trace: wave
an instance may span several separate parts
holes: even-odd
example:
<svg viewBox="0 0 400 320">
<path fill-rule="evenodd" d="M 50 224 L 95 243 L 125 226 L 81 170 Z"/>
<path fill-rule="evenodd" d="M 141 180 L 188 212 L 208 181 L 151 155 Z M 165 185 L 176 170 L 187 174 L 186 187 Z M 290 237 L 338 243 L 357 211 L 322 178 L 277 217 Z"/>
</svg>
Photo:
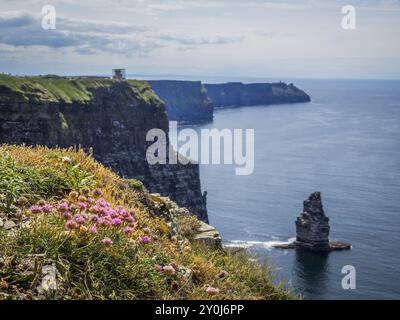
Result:
<svg viewBox="0 0 400 320">
<path fill-rule="evenodd" d="M 231 247 L 250 248 L 258 248 L 271 249 L 275 247 L 277 245 L 281 245 L 290 244 L 294 242 L 296 238 L 289 238 L 288 240 L 284 241 L 275 240 L 267 241 L 255 241 L 237 240 L 233 240 L 227 241 L 227 242 L 223 244 L 227 247 Z"/>
</svg>

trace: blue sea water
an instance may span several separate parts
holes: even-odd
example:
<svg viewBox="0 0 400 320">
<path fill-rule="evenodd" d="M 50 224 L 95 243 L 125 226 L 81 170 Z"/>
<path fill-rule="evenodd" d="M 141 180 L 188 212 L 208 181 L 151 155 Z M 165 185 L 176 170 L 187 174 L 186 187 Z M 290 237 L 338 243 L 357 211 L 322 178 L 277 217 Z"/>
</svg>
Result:
<svg viewBox="0 0 400 320">
<path fill-rule="evenodd" d="M 400 81 L 308 80 L 299 80 L 294 83 L 312 96 L 312 103 L 259 106 L 217 110 L 213 123 L 189 127 L 199 130 L 203 128 L 253 128 L 255 132 L 255 172 L 248 176 L 236 176 L 233 165 L 200 165 L 202 188 L 208 191 L 208 206 L 210 222 L 221 232 L 225 244 L 249 248 L 260 260 L 274 266 L 277 280 L 282 280 L 290 284 L 294 291 L 309 299 L 400 299 Z M 325 212 L 330 217 L 331 238 L 350 242 L 353 246 L 351 251 L 333 252 L 325 256 L 293 250 L 272 249 L 272 244 L 287 240 L 295 235 L 295 218 L 302 210 L 302 203 L 312 191 L 321 191 Z M 356 270 L 356 290 L 344 290 L 341 285 L 343 275 L 341 271 L 344 265 L 353 265 Z"/>
</svg>

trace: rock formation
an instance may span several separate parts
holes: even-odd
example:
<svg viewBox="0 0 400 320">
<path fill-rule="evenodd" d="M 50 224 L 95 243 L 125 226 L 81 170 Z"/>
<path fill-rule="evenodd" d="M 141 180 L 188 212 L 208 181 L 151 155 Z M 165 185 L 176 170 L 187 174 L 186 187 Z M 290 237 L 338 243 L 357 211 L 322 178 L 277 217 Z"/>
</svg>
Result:
<svg viewBox="0 0 400 320">
<path fill-rule="evenodd" d="M 182 123 L 199 123 L 213 120 L 213 107 L 211 101 L 207 95 L 206 90 L 200 81 L 186 81 L 164 80 L 156 80 L 154 81 L 148 81 L 149 83 L 160 98 L 165 102 L 167 114 L 168 114 L 169 120 L 173 120 Z"/>
<path fill-rule="evenodd" d="M 205 88 L 207 89 L 207 93 L 213 103 L 215 108 L 238 107 L 243 106 L 276 104 L 302 102 L 310 102 L 310 97 L 305 92 L 299 89 L 292 84 L 287 84 L 282 82 L 276 83 L 255 83 L 245 84 L 238 82 L 231 82 L 233 83 L 215 84 L 205 84 Z"/>
<path fill-rule="evenodd" d="M 287 249 L 298 248 L 305 249 L 317 252 L 326 252 L 334 250 L 340 250 L 351 249 L 351 244 L 338 241 L 330 241 L 329 236 L 330 228 L 329 223 L 329 219 L 324 213 L 320 192 L 313 192 L 303 204 L 303 211 L 295 222 L 296 226 L 296 238 L 295 242 L 275 245 L 276 248 Z"/>
<path fill-rule="evenodd" d="M 303 202 L 303 211 L 297 219 L 295 223 L 296 225 L 296 246 L 316 251 L 325 251 L 329 250 L 329 233 L 330 229 L 329 224 L 329 219 L 324 212 L 321 200 L 321 195 L 318 191 L 310 195 L 308 199 Z"/>
<path fill-rule="evenodd" d="M 146 159 L 146 149 L 152 142 L 146 142 L 146 135 L 149 130 L 155 128 L 163 129 L 168 138 L 168 119 L 162 102 L 146 82 L 133 80 L 115 81 L 108 79 L 67 79 L 63 78 L 51 79 L 43 77 L 17 77 L 0 75 L 0 143 L 68 147 L 80 145 L 88 151 L 92 149 L 95 158 L 124 177 L 141 180 L 151 192 L 156 192 L 170 197 L 180 205 L 187 208 L 204 221 L 208 221 L 205 200 L 201 192 L 198 164 L 167 164 L 149 165 Z"/>
</svg>

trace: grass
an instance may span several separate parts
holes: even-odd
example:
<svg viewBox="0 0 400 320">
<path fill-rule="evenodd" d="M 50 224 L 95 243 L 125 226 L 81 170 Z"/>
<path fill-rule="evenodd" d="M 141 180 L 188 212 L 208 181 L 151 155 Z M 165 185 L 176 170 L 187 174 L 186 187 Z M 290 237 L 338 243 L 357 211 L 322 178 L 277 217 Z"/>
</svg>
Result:
<svg viewBox="0 0 400 320">
<path fill-rule="evenodd" d="M 94 92 L 98 89 L 110 89 L 114 85 L 122 83 L 126 85 L 126 90 L 133 94 L 138 98 L 143 100 L 147 103 L 153 102 L 160 105 L 160 100 L 146 81 L 132 80 L 120 81 L 104 78 L 71 79 L 58 77 L 59 78 L 52 78 L 36 76 L 25 77 L 21 77 L 3 74 L 0 74 L 0 91 L 3 97 L 12 96 L 14 99 L 19 98 L 24 101 L 45 102 L 50 102 L 54 103 L 58 102 L 71 103 L 89 103 L 93 100 Z"/>
<path fill-rule="evenodd" d="M 82 150 L 0 145 L 0 203 L 0 219 L 12 219 L 18 225 L 10 231 L 0 227 L 0 299 L 41 299 L 49 297 L 36 290 L 41 281 L 41 266 L 52 265 L 57 268 L 59 285 L 57 299 L 293 299 L 293 295 L 281 286 L 273 285 L 273 275 L 269 268 L 250 261 L 246 254 L 231 254 L 221 249 L 211 249 L 192 240 L 199 222 L 194 216 L 182 214 L 175 220 L 180 234 L 171 238 L 168 224 L 154 213 L 163 199 L 149 194 L 139 181 L 123 179 L 94 160 L 90 154 L 85 154 Z M 124 219 L 121 225 L 98 226 L 96 233 L 92 233 L 92 216 L 97 214 L 94 202 L 108 204 L 113 212 L 120 210 L 127 216 L 132 214 L 133 220 Z M 72 229 L 66 226 L 79 215 L 87 217 L 84 223 Z M 73 219 L 66 221 L 63 203 L 74 213 Z M 41 206 L 41 213 L 35 213 L 31 206 Z M 89 204 L 86 209 L 76 209 L 83 203 Z M 112 239 L 113 244 L 104 244 L 106 238 Z M 48 206 L 49 213 L 44 212 L 44 206 Z M 164 210 L 170 210 L 167 204 Z M 131 227 L 127 233 L 127 226 Z"/>
</svg>

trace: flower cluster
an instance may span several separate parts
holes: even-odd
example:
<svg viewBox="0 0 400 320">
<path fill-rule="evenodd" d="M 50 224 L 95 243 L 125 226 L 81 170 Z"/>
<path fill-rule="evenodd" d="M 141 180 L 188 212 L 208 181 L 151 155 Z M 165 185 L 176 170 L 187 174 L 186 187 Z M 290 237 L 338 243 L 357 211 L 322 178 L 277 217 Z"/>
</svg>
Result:
<svg viewBox="0 0 400 320">
<path fill-rule="evenodd" d="M 133 234 L 136 226 L 135 211 L 127 209 L 121 205 L 114 207 L 102 198 L 100 190 L 91 191 L 85 189 L 80 194 L 75 191 L 70 193 L 68 199 L 63 200 L 54 206 L 42 200 L 28 209 L 32 215 L 58 213 L 65 222 L 65 228 L 72 231 L 77 231 L 87 233 L 93 235 L 100 234 L 103 236 L 108 235 L 101 240 L 102 245 L 108 246 L 112 245 L 113 241 L 110 237 L 113 235 L 124 234 L 128 236 Z M 143 235 L 138 238 L 139 243 L 146 244 L 151 243 L 151 237 L 147 235 Z"/>
<path fill-rule="evenodd" d="M 163 272 L 170 275 L 175 275 L 176 271 L 176 267 L 170 264 L 164 266 L 156 264 L 154 267 L 155 271 L 158 272 Z"/>
</svg>

